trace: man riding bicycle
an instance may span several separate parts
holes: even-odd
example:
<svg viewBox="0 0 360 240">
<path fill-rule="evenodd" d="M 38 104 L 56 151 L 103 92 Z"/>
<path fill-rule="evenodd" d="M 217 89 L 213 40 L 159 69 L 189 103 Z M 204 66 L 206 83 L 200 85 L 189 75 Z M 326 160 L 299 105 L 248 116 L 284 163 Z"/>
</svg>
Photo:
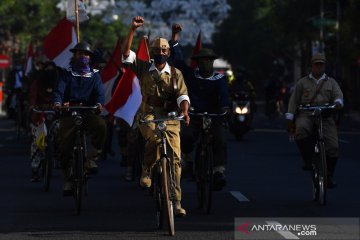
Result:
<svg viewBox="0 0 360 240">
<path fill-rule="evenodd" d="M 156 38 L 151 45 L 151 54 L 154 61 L 144 62 L 137 58 L 135 53 L 130 50 L 134 34 L 137 28 L 143 25 L 144 21 L 143 17 L 138 16 L 133 18 L 131 26 L 123 48 L 123 62 L 128 63 L 139 79 L 141 88 L 142 98 L 142 102 L 140 108 L 140 117 L 148 119 L 166 117 L 168 112 L 176 111 L 180 108 L 187 124 L 191 121 L 188 115 L 189 99 L 186 86 L 181 72 L 177 69 L 170 67 L 166 61 L 170 54 L 170 49 L 168 41 L 163 38 Z M 186 211 L 180 206 L 181 194 L 180 181 L 181 177 L 180 154 L 180 123 L 177 121 L 168 121 L 167 124 L 166 136 L 168 143 L 172 149 L 169 153 L 175 168 L 175 215 L 180 216 L 186 215 Z M 145 148 L 143 169 L 140 181 L 141 186 L 147 187 L 151 186 L 150 170 L 156 161 L 160 156 L 160 140 L 156 133 L 154 124 L 141 124 L 139 128 L 145 140 Z"/>
<path fill-rule="evenodd" d="M 69 69 L 63 69 L 59 75 L 59 79 L 55 88 L 53 96 L 54 108 L 59 111 L 62 105 L 75 106 L 98 106 L 98 111 L 95 113 L 91 111 L 86 111 L 82 112 L 85 129 L 91 136 L 91 142 L 94 148 L 93 154 L 89 155 L 85 164 L 86 170 L 90 173 L 97 173 L 97 166 L 96 162 L 101 156 L 102 151 L 106 136 L 106 125 L 103 119 L 99 116 L 104 102 L 104 90 L 100 75 L 97 70 L 92 69 L 90 65 L 93 52 L 87 42 L 80 42 L 74 48 L 70 50 L 73 54 Z M 72 157 L 72 150 L 74 145 L 76 130 L 71 113 L 64 110 L 60 120 L 58 143 L 59 157 L 64 177 L 64 185 L 63 192 L 65 196 L 72 195 L 72 185 L 70 179 L 70 161 Z"/>
<path fill-rule="evenodd" d="M 189 91 L 189 96 L 193 107 L 196 112 L 221 113 L 229 110 L 229 99 L 227 85 L 227 76 L 215 72 L 213 66 L 214 61 L 217 57 L 211 49 L 202 48 L 198 53 L 192 56 L 192 60 L 195 60 L 198 68 L 194 69 L 186 65 L 183 59 L 178 40 L 180 31 L 182 30 L 179 24 L 172 25 L 172 39 L 170 43 L 172 53 L 171 58 L 174 66 L 180 69 L 184 75 L 185 81 Z M 224 119 L 217 119 L 213 124 L 211 130 L 213 136 L 214 170 L 214 190 L 221 190 L 226 184 L 225 173 L 225 164 L 227 156 L 226 143 L 224 135 L 224 131 L 222 123 Z M 181 135 L 182 141 L 182 148 L 185 158 L 189 158 L 189 156 L 193 150 L 194 144 L 198 139 L 202 124 L 202 118 L 193 118 L 189 128 L 184 128 Z M 188 165 L 187 169 L 192 168 L 189 159 L 185 159 Z"/>
<path fill-rule="evenodd" d="M 325 72 L 326 60 L 325 55 L 321 53 L 317 53 L 312 57 L 311 64 L 311 72 L 309 75 L 302 78 L 297 82 L 293 93 L 289 102 L 288 113 L 286 113 L 286 117 L 288 120 L 288 130 L 290 134 L 295 134 L 295 140 L 305 164 L 302 170 L 312 170 L 312 165 L 311 167 L 314 151 L 315 140 L 314 137 L 314 123 L 311 114 L 307 113 L 296 113 L 298 107 L 302 104 L 319 105 L 329 103 L 335 103 L 338 111 L 343 105 L 343 94 L 335 79 L 328 76 Z M 323 117 L 323 129 L 326 153 L 328 180 L 327 186 L 330 188 L 334 188 L 336 184 L 333 180 L 333 176 L 338 158 L 338 140 L 336 123 L 333 116 Z M 295 113 L 297 118 L 294 118 Z M 294 123 L 295 125 L 295 133 L 294 130 Z"/>
</svg>

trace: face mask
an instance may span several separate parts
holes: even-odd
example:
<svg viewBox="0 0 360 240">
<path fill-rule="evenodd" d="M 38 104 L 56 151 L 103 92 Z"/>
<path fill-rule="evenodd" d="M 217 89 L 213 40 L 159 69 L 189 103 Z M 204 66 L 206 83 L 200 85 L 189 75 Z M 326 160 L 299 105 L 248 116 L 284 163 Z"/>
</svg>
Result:
<svg viewBox="0 0 360 240">
<path fill-rule="evenodd" d="M 90 66 L 89 61 L 90 63 L 90 58 L 83 56 L 81 56 L 77 59 L 76 59 L 72 67 L 74 71 L 81 73 L 82 74 L 91 72 L 90 71 Z"/>
<path fill-rule="evenodd" d="M 202 60 L 198 61 L 197 63 L 199 70 L 200 74 L 203 74 L 207 76 L 212 75 L 213 71 L 213 61 L 208 60 L 206 61 L 200 61 Z"/>
<path fill-rule="evenodd" d="M 168 57 L 167 55 L 165 55 L 157 54 L 153 56 L 154 62 L 157 64 L 164 64 L 166 61 Z"/>
</svg>

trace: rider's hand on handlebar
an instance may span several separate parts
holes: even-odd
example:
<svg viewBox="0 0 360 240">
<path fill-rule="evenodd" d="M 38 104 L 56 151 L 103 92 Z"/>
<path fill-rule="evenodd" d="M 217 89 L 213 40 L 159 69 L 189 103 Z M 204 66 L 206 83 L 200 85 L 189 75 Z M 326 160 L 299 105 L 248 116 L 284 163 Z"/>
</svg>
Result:
<svg viewBox="0 0 360 240">
<path fill-rule="evenodd" d="M 100 114 L 102 111 L 103 107 L 101 103 L 97 103 L 96 106 L 97 106 L 96 113 Z"/>
<path fill-rule="evenodd" d="M 335 108 L 338 112 L 342 107 L 341 104 L 339 102 L 335 102 Z"/>
<path fill-rule="evenodd" d="M 30 104 L 29 109 L 30 113 L 33 109 L 35 109 L 39 107 L 35 105 L 31 105 Z"/>
<path fill-rule="evenodd" d="M 184 115 L 184 119 L 185 121 L 187 126 L 188 126 L 190 122 L 190 118 L 188 114 L 189 113 L 182 113 L 183 117 Z"/>
<path fill-rule="evenodd" d="M 53 108 L 55 111 L 59 112 L 61 109 L 61 104 L 59 103 L 54 103 Z"/>
</svg>

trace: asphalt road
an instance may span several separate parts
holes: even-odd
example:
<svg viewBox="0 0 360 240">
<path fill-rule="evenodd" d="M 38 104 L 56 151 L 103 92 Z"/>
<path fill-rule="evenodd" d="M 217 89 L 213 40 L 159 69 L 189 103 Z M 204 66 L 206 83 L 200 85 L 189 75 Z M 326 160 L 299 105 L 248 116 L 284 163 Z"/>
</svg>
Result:
<svg viewBox="0 0 360 240">
<path fill-rule="evenodd" d="M 227 185 L 222 191 L 214 193 L 212 212 L 208 216 L 197 209 L 195 183 L 186 179 L 182 180 L 183 198 L 182 205 L 186 208 L 188 215 L 184 218 L 176 219 L 176 235 L 172 239 L 234 239 L 235 218 L 245 218 L 264 217 L 268 218 L 283 217 L 353 217 L 360 218 L 360 195 L 358 190 L 360 183 L 360 161 L 357 152 L 360 139 L 360 123 L 347 116 L 340 127 L 340 158 L 335 175 L 338 187 L 328 192 L 328 204 L 324 207 L 313 201 L 310 174 L 301 170 L 302 163 L 295 144 L 289 141 L 286 133 L 283 129 L 285 122 L 281 117 L 266 118 L 260 111 L 254 121 L 254 129 L 247 134 L 242 141 L 236 141 L 232 134 L 227 133 L 228 146 Z M 125 168 L 120 167 L 120 158 L 115 140 L 114 147 L 117 153 L 115 157 L 99 162 L 99 174 L 89 179 L 89 195 L 83 199 L 83 208 L 80 217 L 75 214 L 74 198 L 62 196 L 62 181 L 60 172 L 56 170 L 52 179 L 50 192 L 44 193 L 40 183 L 30 183 L 29 141 L 25 138 L 18 141 L 14 138 L 13 123 L 1 115 L 0 120 L 0 239 L 163 239 L 168 238 L 165 230 L 155 230 L 155 220 L 154 203 L 148 192 L 139 188 L 137 183 L 123 181 Z M 279 234 L 277 239 L 286 239 Z"/>
</svg>

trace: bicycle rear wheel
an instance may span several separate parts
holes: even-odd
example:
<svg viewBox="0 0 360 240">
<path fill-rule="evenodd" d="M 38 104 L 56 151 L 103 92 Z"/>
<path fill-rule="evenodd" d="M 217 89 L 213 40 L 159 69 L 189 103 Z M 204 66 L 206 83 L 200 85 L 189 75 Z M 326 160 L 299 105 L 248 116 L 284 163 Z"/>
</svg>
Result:
<svg viewBox="0 0 360 240">
<path fill-rule="evenodd" d="M 163 197 L 163 202 L 165 215 L 168 226 L 168 232 L 170 236 L 173 236 L 175 233 L 174 218 L 173 203 L 170 199 L 170 192 L 169 190 L 171 185 L 170 182 L 169 175 L 170 177 L 169 171 L 170 173 L 171 169 L 167 167 L 167 161 L 166 157 L 161 159 L 162 171 L 162 177 Z"/>
<path fill-rule="evenodd" d="M 318 170 L 316 166 L 316 164 L 318 164 L 319 163 L 315 163 L 313 164 L 312 177 L 313 193 L 313 199 L 314 201 L 318 201 L 319 199 L 319 180 L 318 182 L 319 177 Z"/>
<path fill-rule="evenodd" d="M 211 147 L 207 147 L 206 152 L 206 156 L 204 159 L 204 171 L 205 169 L 204 176 L 204 184 L 203 189 L 204 187 L 203 209 L 204 213 L 210 213 L 211 208 L 212 204 L 212 199 L 213 179 L 213 154 L 212 149 Z"/>
<path fill-rule="evenodd" d="M 319 188 L 319 201 L 321 205 L 326 205 L 327 199 L 327 171 L 326 156 L 324 142 L 320 142 L 319 145 L 320 160 L 319 167 L 319 180 L 318 178 L 319 184 L 318 182 Z"/>
</svg>

